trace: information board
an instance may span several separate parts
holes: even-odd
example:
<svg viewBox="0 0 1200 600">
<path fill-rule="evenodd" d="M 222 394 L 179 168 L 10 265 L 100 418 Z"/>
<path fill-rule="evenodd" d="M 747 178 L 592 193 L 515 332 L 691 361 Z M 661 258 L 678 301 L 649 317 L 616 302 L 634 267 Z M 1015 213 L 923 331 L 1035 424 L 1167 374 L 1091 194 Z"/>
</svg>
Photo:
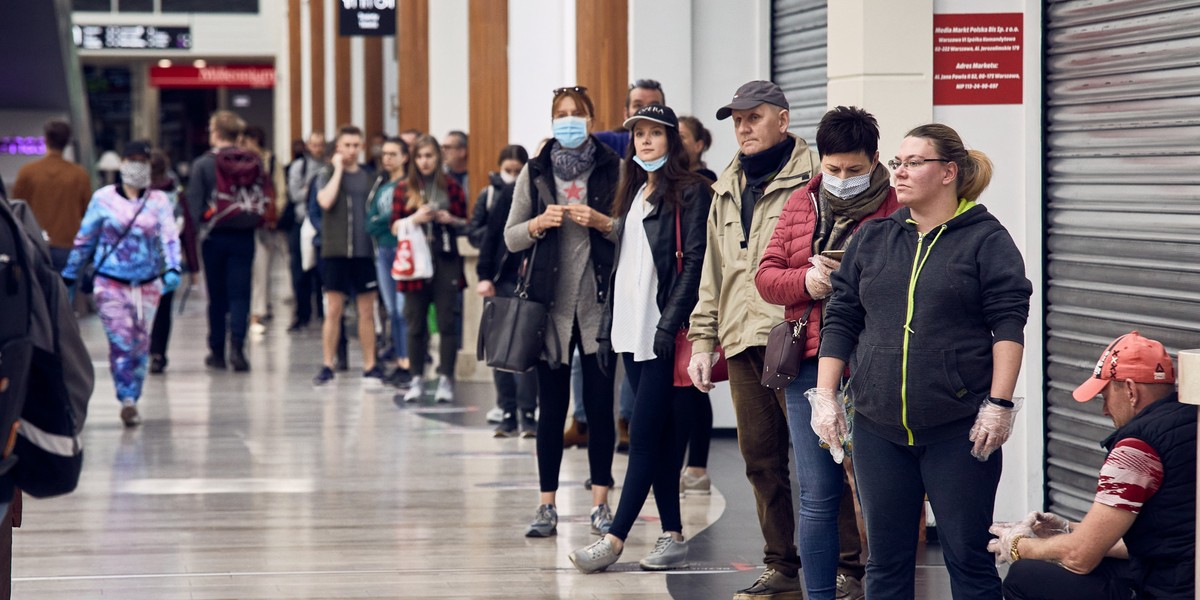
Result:
<svg viewBox="0 0 1200 600">
<path fill-rule="evenodd" d="M 1021 104 L 1023 81 L 1023 13 L 982 13 L 978 14 L 934 14 L 933 104 L 938 105 Z"/>
</svg>

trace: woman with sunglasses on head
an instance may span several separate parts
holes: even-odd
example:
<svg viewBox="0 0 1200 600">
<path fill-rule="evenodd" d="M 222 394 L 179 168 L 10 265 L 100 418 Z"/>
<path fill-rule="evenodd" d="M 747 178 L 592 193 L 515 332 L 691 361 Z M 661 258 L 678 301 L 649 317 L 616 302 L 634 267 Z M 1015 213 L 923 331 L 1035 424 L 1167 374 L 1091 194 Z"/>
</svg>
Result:
<svg viewBox="0 0 1200 600">
<path fill-rule="evenodd" d="M 682 456 L 681 437 L 687 427 L 690 395 L 676 393 L 673 377 L 676 334 L 684 327 L 697 301 L 711 193 L 707 180 L 688 169 L 689 158 L 681 143 L 676 116 L 670 108 L 655 103 L 641 109 L 624 123 L 631 131 L 631 140 L 611 214 L 618 222 L 617 260 L 609 279 L 611 292 L 600 331 L 601 352 L 614 351 L 621 355 L 635 397 L 630 435 L 629 465 L 618 509 L 611 530 L 594 543 L 569 554 L 570 561 L 584 574 L 604 570 L 618 559 L 639 512 L 653 487 L 663 532 L 651 553 L 639 562 L 643 570 L 667 570 L 687 566 L 687 546 L 682 533 L 678 480 Z"/>
<path fill-rule="evenodd" d="M 1013 395 L 1023 353 L 1023 338 L 1032 287 L 1025 275 L 1022 256 L 1004 226 L 976 201 L 991 179 L 992 164 L 982 152 L 966 149 L 957 133 L 943 124 L 928 124 L 909 131 L 892 162 L 897 198 L 902 208 L 886 219 L 866 222 L 851 239 L 840 268 L 832 273 L 832 295 L 826 303 L 816 387 L 806 393 L 812 405 L 812 428 L 836 458 L 852 434 L 855 473 L 865 521 L 870 555 L 866 570 L 866 596 L 873 599 L 913 599 L 919 520 L 926 494 L 939 523 L 939 536 L 955 599 L 1000 599 L 1001 583 L 987 545 L 1002 465 L 1000 447 L 1011 432 L 1017 409 Z M 846 411 L 837 393 L 847 363 L 851 376 L 844 393 L 854 409 L 853 431 L 849 430 Z"/>
<path fill-rule="evenodd" d="M 620 158 L 591 134 L 595 110 L 583 86 L 555 89 L 551 109 L 554 139 L 521 170 L 515 185 L 513 201 L 504 232 L 506 247 L 515 253 L 532 249 L 528 294 L 530 299 L 548 306 L 549 317 L 543 358 L 537 365 L 540 414 L 537 426 L 537 455 L 541 495 L 535 518 L 526 531 L 526 537 L 544 537 L 556 534 L 558 518 L 555 501 L 563 452 L 563 437 L 570 392 L 571 357 L 577 348 L 583 374 L 583 401 L 589 425 L 588 461 L 592 484 L 593 507 L 590 517 L 593 534 L 605 534 L 613 523 L 607 495 L 613 483 L 611 467 L 614 453 L 613 380 L 611 352 L 603 352 L 598 341 L 604 304 L 609 294 L 609 278 L 614 260 L 615 220 L 609 216 L 619 174 Z"/>
</svg>

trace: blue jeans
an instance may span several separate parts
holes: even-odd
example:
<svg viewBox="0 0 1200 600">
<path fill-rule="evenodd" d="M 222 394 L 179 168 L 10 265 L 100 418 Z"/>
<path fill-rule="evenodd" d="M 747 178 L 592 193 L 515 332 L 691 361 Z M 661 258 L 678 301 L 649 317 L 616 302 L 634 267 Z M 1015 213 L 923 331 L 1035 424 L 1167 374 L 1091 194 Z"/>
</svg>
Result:
<svg viewBox="0 0 1200 600">
<path fill-rule="evenodd" d="M 797 543 L 808 600 L 834 600 L 840 549 L 838 519 L 844 486 L 843 481 L 844 473 L 842 465 L 834 462 L 827 449 L 820 447 L 819 439 L 810 426 L 811 406 L 803 393 L 816 385 L 818 358 L 804 360 L 799 374 L 785 391 L 788 424 L 792 448 L 797 470 L 800 500 L 797 523 Z"/>
<path fill-rule="evenodd" d="M 997 449 L 985 463 L 971 457 L 967 430 L 945 441 L 918 446 L 896 444 L 872 433 L 862 414 L 855 416 L 853 463 L 866 526 L 870 552 L 866 569 L 866 596 L 874 600 L 913 600 L 915 591 L 915 569 L 921 511 L 926 493 L 937 520 L 939 539 L 951 583 L 952 597 L 956 600 L 1000 600 L 1001 585 L 992 554 L 987 550 L 997 489 L 1002 469 L 1002 451 Z"/>
<path fill-rule="evenodd" d="M 397 291 L 396 283 L 391 276 L 391 267 L 395 256 L 396 246 L 387 246 L 379 245 L 377 249 L 376 272 L 379 294 L 384 304 L 391 329 L 392 350 L 394 359 L 402 359 L 407 358 L 407 329 L 405 319 L 403 315 L 404 301 L 404 295 Z"/>
</svg>

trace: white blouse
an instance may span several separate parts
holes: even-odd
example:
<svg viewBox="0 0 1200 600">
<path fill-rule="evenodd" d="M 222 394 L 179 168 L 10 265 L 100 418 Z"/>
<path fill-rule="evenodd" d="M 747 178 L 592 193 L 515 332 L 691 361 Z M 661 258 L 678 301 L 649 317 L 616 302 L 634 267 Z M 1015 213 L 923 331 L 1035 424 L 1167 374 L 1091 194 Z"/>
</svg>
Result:
<svg viewBox="0 0 1200 600">
<path fill-rule="evenodd" d="M 612 296 L 613 308 L 613 324 L 611 334 L 611 344 L 615 352 L 632 353 L 635 361 L 641 362 L 657 358 L 652 347 L 657 325 L 661 317 L 656 298 L 658 285 L 658 279 L 649 242 L 642 222 L 651 210 L 644 198 L 645 185 L 637 193 L 625 218 L 620 251 Z"/>
</svg>

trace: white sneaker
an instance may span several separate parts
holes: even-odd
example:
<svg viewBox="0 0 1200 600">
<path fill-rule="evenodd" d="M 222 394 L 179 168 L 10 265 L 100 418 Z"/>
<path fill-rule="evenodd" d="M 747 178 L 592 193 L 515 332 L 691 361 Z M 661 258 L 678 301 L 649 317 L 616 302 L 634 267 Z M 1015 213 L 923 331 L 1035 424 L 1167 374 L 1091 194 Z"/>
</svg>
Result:
<svg viewBox="0 0 1200 600">
<path fill-rule="evenodd" d="M 488 423 L 499 424 L 504 420 L 505 414 L 504 410 L 497 406 L 489 410 L 486 414 L 486 419 Z"/>
<path fill-rule="evenodd" d="M 440 403 L 448 403 L 454 401 L 454 386 L 453 381 L 448 377 L 444 375 L 439 377 L 436 393 L 435 391 L 435 400 Z"/>
<path fill-rule="evenodd" d="M 404 395 L 404 401 L 407 403 L 411 403 L 419 401 L 422 397 L 424 392 L 422 378 L 418 376 L 412 377 L 411 386 Z"/>
</svg>

